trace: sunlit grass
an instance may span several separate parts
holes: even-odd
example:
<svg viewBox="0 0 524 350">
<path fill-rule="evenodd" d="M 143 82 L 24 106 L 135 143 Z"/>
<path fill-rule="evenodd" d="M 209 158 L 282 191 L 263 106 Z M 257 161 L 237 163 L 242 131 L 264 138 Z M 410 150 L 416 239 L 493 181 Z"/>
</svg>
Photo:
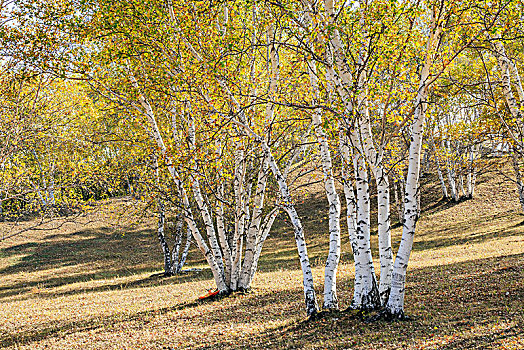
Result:
<svg viewBox="0 0 524 350">
<path fill-rule="evenodd" d="M 524 252 L 523 217 L 518 212 L 518 202 L 513 185 L 498 178 L 486 178 L 480 180 L 476 199 L 458 203 L 436 202 L 439 189 L 429 182 L 424 187 L 430 200 L 420 220 L 408 276 L 406 312 L 414 318 L 410 321 L 391 323 L 365 323 L 344 313 L 313 322 L 306 322 L 302 302 L 301 275 L 291 228 L 282 215 L 265 246 L 258 273 L 253 284 L 253 292 L 210 302 L 198 302 L 197 298 L 213 286 L 209 269 L 165 279 L 151 276 L 162 269 L 161 256 L 154 232 L 146 225 L 125 229 L 110 226 L 110 217 L 88 225 L 68 225 L 57 231 L 27 234 L 0 244 L 0 348 L 103 349 L 222 348 L 288 348 L 431 349 L 486 348 L 515 349 L 524 348 L 524 285 Z M 316 286 L 321 304 L 323 269 L 327 248 L 327 230 L 322 193 L 314 195 L 297 208 L 303 217 Z M 338 292 L 341 309 L 350 304 L 353 267 L 347 238 L 344 234 L 342 260 L 338 273 Z M 202 258 L 194 249 L 187 267 L 204 267 Z M 394 245 L 400 238 L 400 228 L 396 228 L 393 237 Z"/>
</svg>

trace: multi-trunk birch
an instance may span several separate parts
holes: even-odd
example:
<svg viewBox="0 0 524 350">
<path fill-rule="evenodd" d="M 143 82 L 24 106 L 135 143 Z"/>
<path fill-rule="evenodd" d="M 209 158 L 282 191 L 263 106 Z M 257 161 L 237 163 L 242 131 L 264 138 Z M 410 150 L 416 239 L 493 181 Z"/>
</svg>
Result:
<svg viewBox="0 0 524 350">
<path fill-rule="evenodd" d="M 408 168 L 404 196 L 404 218 L 401 242 L 395 260 L 392 274 L 391 289 L 385 309 L 388 315 L 395 318 L 404 318 L 404 311 L 405 281 L 409 258 L 412 250 L 416 224 L 419 214 L 417 202 L 417 195 L 419 188 L 420 161 L 424 123 L 427 106 L 428 90 L 430 86 L 431 77 L 430 73 L 433 65 L 437 49 L 442 37 L 443 22 L 441 9 L 433 8 L 423 67 L 421 69 L 417 94 L 414 103 L 414 113 L 411 128 L 411 140 L 409 148 Z"/>
</svg>

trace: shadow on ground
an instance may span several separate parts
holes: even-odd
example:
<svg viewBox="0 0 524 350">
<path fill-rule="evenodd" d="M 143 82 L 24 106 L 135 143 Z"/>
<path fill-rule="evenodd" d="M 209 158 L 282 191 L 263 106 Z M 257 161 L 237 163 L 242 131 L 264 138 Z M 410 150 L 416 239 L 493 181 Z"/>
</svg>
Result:
<svg viewBox="0 0 524 350">
<path fill-rule="evenodd" d="M 407 312 L 413 317 L 411 321 L 366 323 L 348 313 L 333 314 L 316 321 L 306 321 L 301 307 L 302 293 L 300 289 L 289 289 L 278 292 L 255 292 L 244 295 L 235 295 L 223 300 L 204 302 L 197 301 L 155 308 L 130 315 L 118 314 L 103 319 L 95 318 L 60 324 L 46 324 L 38 330 L 5 335 L 0 338 L 0 347 L 23 345 L 62 334 L 103 328 L 107 330 L 118 329 L 124 322 L 137 322 L 145 327 L 155 319 L 160 318 L 176 327 L 181 320 L 170 316 L 177 310 L 201 308 L 197 321 L 202 327 L 217 324 L 233 327 L 238 321 L 259 323 L 280 318 L 296 320 L 285 326 L 268 330 L 255 336 L 225 336 L 220 339 L 213 338 L 195 341 L 190 347 L 203 349 L 278 348 L 365 348 L 372 343 L 376 347 L 383 343 L 390 348 L 402 348 L 417 342 L 428 345 L 436 341 L 441 349 L 468 348 L 486 349 L 494 347 L 493 342 L 524 335 L 524 311 L 522 307 L 524 289 L 520 282 L 524 277 L 524 253 L 500 258 L 482 259 L 460 263 L 413 270 L 409 275 L 407 291 Z M 340 282 L 340 289 L 351 289 L 351 282 L 346 278 Z M 495 330 L 495 327 L 505 322 L 507 326 Z M 224 301 L 231 305 L 223 308 Z"/>
</svg>

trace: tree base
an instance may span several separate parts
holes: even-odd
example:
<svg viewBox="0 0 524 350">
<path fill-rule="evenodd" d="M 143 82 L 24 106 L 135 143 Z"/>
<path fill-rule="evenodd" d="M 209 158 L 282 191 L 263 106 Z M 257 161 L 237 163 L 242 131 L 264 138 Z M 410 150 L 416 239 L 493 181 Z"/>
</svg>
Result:
<svg viewBox="0 0 524 350">
<path fill-rule="evenodd" d="M 403 310 L 402 310 L 398 312 L 392 312 L 386 308 L 380 311 L 376 314 L 372 316 L 365 318 L 365 322 L 369 322 L 370 323 L 380 321 L 394 322 L 397 321 L 410 321 L 413 319 L 412 318 L 405 314 Z"/>
<path fill-rule="evenodd" d="M 197 302 L 202 303 L 208 302 L 215 301 L 222 299 L 231 295 L 232 295 L 232 291 L 230 290 L 226 290 L 228 291 L 220 291 L 216 294 L 210 296 L 206 296 L 206 297 L 201 299 L 200 297 L 197 301 Z"/>
<path fill-rule="evenodd" d="M 329 309 L 324 309 L 309 316 L 308 320 L 317 320 L 324 319 L 330 317 L 338 317 L 341 315 L 341 311 L 339 309 L 331 308 Z"/>
<path fill-rule="evenodd" d="M 239 287 L 236 291 L 232 291 L 242 295 L 249 294 L 250 294 L 254 293 L 251 287 L 246 287 L 248 288 L 243 287 Z"/>
</svg>

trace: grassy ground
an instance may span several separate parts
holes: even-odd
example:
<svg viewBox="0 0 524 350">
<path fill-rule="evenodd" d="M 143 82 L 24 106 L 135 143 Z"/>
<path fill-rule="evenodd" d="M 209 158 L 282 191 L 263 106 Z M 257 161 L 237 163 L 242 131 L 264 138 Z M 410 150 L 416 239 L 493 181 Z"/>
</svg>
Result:
<svg viewBox="0 0 524 350">
<path fill-rule="evenodd" d="M 306 323 L 302 302 L 301 275 L 290 225 L 281 218 L 265 246 L 252 293 L 210 302 L 197 302 L 197 297 L 213 286 L 209 269 L 164 279 L 150 276 L 162 268 L 160 253 L 153 232 L 143 225 L 132 229 L 111 224 L 113 219 L 101 212 L 83 219 L 95 222 L 83 225 L 66 225 L 58 230 L 27 234 L 0 243 L 0 348 L 53 349 L 277 348 L 412 349 L 523 349 L 524 344 L 524 216 L 520 215 L 514 186 L 498 177 L 480 177 L 476 199 L 455 203 L 438 201 L 439 189 L 430 181 L 424 187 L 426 202 L 418 230 L 408 273 L 406 312 L 413 317 L 411 321 L 365 323 L 345 313 Z M 317 290 L 321 298 L 324 259 L 327 249 L 325 200 L 317 186 L 311 197 L 299 207 L 304 222 Z M 346 308 L 350 301 L 353 271 L 348 241 L 344 236 L 342 259 L 338 274 L 338 291 L 341 307 Z M 193 251 L 188 267 L 203 267 L 202 257 Z M 400 229 L 396 228 L 393 239 L 395 250 L 400 238 Z"/>
</svg>

